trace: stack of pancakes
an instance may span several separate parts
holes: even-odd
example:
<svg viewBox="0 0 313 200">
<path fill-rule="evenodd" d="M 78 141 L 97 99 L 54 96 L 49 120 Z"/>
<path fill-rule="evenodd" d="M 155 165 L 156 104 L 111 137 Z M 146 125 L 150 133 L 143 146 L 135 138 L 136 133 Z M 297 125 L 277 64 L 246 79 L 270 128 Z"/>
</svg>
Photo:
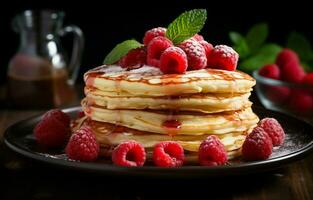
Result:
<svg viewBox="0 0 313 200">
<path fill-rule="evenodd" d="M 251 108 L 252 104 L 249 100 L 250 93 L 256 81 L 244 72 L 212 69 L 207 69 L 188 71 L 184 74 L 164 74 L 157 68 L 148 66 L 132 69 L 128 69 L 115 65 L 97 67 L 84 74 L 86 96 L 82 101 L 82 106 L 86 116 L 77 126 L 87 123 L 93 129 L 97 139 L 104 149 L 111 149 L 123 142 L 130 140 L 135 140 L 143 145 L 149 151 L 157 143 L 163 141 L 175 141 L 181 144 L 185 151 L 187 157 L 196 156 L 201 142 L 209 135 L 213 134 L 219 137 L 226 148 L 229 158 L 239 155 L 241 147 L 247 134 L 255 127 L 259 119 L 253 112 Z"/>
</svg>

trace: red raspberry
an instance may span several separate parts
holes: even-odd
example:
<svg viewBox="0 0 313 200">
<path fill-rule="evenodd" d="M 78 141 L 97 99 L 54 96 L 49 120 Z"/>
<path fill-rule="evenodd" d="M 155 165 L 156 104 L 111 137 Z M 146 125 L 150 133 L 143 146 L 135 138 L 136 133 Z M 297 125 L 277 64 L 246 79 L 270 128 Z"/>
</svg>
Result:
<svg viewBox="0 0 313 200">
<path fill-rule="evenodd" d="M 273 146 L 272 141 L 268 134 L 266 133 L 264 129 L 260 127 L 257 127 L 253 129 L 253 130 L 246 138 L 243 144 L 242 149 L 242 155 L 245 160 L 264 160 L 268 158 L 272 153 Z"/>
<path fill-rule="evenodd" d="M 312 115 L 313 111 L 313 98 L 309 93 L 308 91 L 294 90 L 290 96 L 289 105 L 292 110 L 302 115 Z"/>
<path fill-rule="evenodd" d="M 276 64 L 280 67 L 284 66 L 286 64 L 291 61 L 292 62 L 299 64 L 300 63 L 299 58 L 297 54 L 297 53 L 290 49 L 286 48 L 284 49 L 277 55 L 276 60 Z"/>
<path fill-rule="evenodd" d="M 207 60 L 204 47 L 197 41 L 193 39 L 188 39 L 180 44 L 179 47 L 184 50 L 187 56 L 188 62 L 188 69 L 192 70 L 196 70 L 205 68 L 207 64 Z"/>
<path fill-rule="evenodd" d="M 134 49 L 133 49 L 129 51 L 126 55 L 119 60 L 118 64 L 123 67 L 140 66 L 144 65 L 146 63 L 147 53 L 145 47 L 140 48 Z"/>
<path fill-rule="evenodd" d="M 239 57 L 238 53 L 235 50 L 228 46 L 224 45 L 216 45 L 210 54 L 208 58 L 208 62 L 207 66 L 210 67 L 224 70 L 228 70 L 231 71 L 236 70 L 237 64 Z"/>
<path fill-rule="evenodd" d="M 263 66 L 259 71 L 259 75 L 263 76 L 263 77 L 279 80 L 280 78 L 280 71 L 279 67 L 275 64 L 270 64 Z"/>
<path fill-rule="evenodd" d="M 302 82 L 304 84 L 313 85 L 313 72 L 306 74 L 303 79 Z"/>
<path fill-rule="evenodd" d="M 260 121 L 258 126 L 264 129 L 264 130 L 268 135 L 271 139 L 274 146 L 278 146 L 283 144 L 285 138 L 285 134 L 284 130 L 280 124 L 276 119 L 272 118 L 265 118 Z"/>
<path fill-rule="evenodd" d="M 154 148 L 153 155 L 153 160 L 155 164 L 156 165 L 162 167 L 178 167 L 183 165 L 185 158 L 184 154 L 184 150 L 181 145 L 175 142 L 169 141 L 159 142 Z"/>
<path fill-rule="evenodd" d="M 187 57 L 184 51 L 178 47 L 168 47 L 162 54 L 160 60 L 160 67 L 161 71 L 165 74 L 183 74 L 187 69 Z"/>
<path fill-rule="evenodd" d="M 286 101 L 289 98 L 290 94 L 290 89 L 288 87 L 282 86 L 270 86 L 266 87 L 266 92 L 267 98 L 271 100 L 272 102 L 277 103 L 282 103 Z"/>
<path fill-rule="evenodd" d="M 303 84 L 309 85 L 313 86 L 313 72 L 306 74 L 302 81 Z M 312 98 L 313 96 L 313 87 L 308 88 L 306 89 L 310 94 L 311 92 Z"/>
<path fill-rule="evenodd" d="M 204 40 L 203 41 L 199 41 L 200 44 L 204 47 L 206 56 L 208 58 L 210 54 L 214 48 L 213 45 Z"/>
<path fill-rule="evenodd" d="M 276 63 L 279 67 L 281 72 L 281 79 L 285 81 L 297 83 L 300 83 L 303 78 L 305 74 L 305 72 L 300 63 L 298 55 L 293 50 L 289 49 L 285 48 L 287 49 L 284 49 L 278 54 L 276 59 Z"/>
<path fill-rule="evenodd" d="M 139 143 L 135 141 L 131 140 L 120 144 L 113 150 L 112 155 L 112 160 L 114 164 L 121 166 L 130 167 L 143 166 L 145 162 L 146 158 L 146 153 L 144 147 Z"/>
<path fill-rule="evenodd" d="M 204 40 L 203 36 L 199 34 L 195 34 L 192 38 L 200 42 L 200 41 L 204 41 Z"/>
<path fill-rule="evenodd" d="M 144 37 L 143 40 L 144 45 L 148 45 L 150 41 L 154 38 L 159 36 L 163 36 L 164 37 L 166 32 L 166 28 L 160 27 L 155 28 L 151 29 L 146 32 Z"/>
<path fill-rule="evenodd" d="M 85 116 L 85 115 L 84 111 L 81 111 L 77 113 L 77 118 L 81 118 Z"/>
<path fill-rule="evenodd" d="M 199 148 L 199 153 L 198 157 L 200 165 L 207 166 L 213 166 L 222 165 L 226 163 L 227 161 L 227 153 L 224 146 L 221 142 L 217 136 L 213 135 L 209 136 L 201 143 L 201 144 Z"/>
<path fill-rule="evenodd" d="M 43 117 L 41 121 L 36 125 L 33 132 L 38 143 L 39 144 L 45 147 L 59 147 L 65 144 L 66 140 L 69 138 L 70 134 L 70 119 L 68 115 L 59 110 L 51 110 L 46 113 Z"/>
<path fill-rule="evenodd" d="M 65 150 L 67 155 L 70 159 L 82 161 L 93 161 L 97 159 L 99 153 L 100 147 L 99 143 L 96 140 L 96 138 L 91 128 L 87 126 L 83 126 L 74 133 L 71 137 L 67 145 Z"/>
<path fill-rule="evenodd" d="M 152 66 L 159 67 L 160 65 L 160 58 L 162 53 L 168 48 L 172 46 L 173 46 L 172 42 L 168 39 L 164 37 L 159 36 L 152 39 L 147 48 L 147 64 Z"/>
<path fill-rule="evenodd" d="M 283 80 L 289 82 L 296 83 L 300 83 L 304 77 L 305 76 L 305 72 L 303 68 L 295 61 L 294 61 L 290 60 L 292 61 L 287 62 L 283 65 L 280 66 L 281 72 L 281 80 Z"/>
<path fill-rule="evenodd" d="M 70 122 L 70 116 L 58 109 L 53 109 L 49 111 L 44 114 L 43 118 L 54 118 L 61 122 L 62 123 L 66 126 L 69 126 Z"/>
</svg>

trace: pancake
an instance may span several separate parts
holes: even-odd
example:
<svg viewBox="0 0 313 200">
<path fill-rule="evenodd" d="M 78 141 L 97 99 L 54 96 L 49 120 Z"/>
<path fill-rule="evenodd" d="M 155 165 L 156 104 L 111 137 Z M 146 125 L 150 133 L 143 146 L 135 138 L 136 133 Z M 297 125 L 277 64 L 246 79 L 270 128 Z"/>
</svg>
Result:
<svg viewBox="0 0 313 200">
<path fill-rule="evenodd" d="M 251 76 L 239 71 L 231 71 L 212 69 L 205 69 L 190 71 L 188 71 L 184 74 L 163 74 L 157 67 L 144 66 L 137 69 L 129 69 L 114 65 L 108 66 L 104 65 L 93 69 L 85 73 L 84 78 L 86 85 L 92 87 L 96 88 L 102 91 L 109 92 L 126 93 L 138 96 L 167 96 L 187 94 L 208 93 L 248 93 L 255 84 L 255 80 Z"/>
<path fill-rule="evenodd" d="M 104 65 L 90 70 L 84 74 L 85 87 L 84 91 L 86 96 L 81 103 L 86 116 L 75 122 L 73 126 L 73 131 L 83 125 L 91 126 L 97 140 L 100 144 L 103 155 L 110 156 L 112 151 L 117 145 L 130 140 L 134 140 L 142 144 L 147 152 L 147 158 L 151 160 L 151 152 L 156 144 L 163 141 L 174 141 L 178 143 L 184 148 L 187 162 L 197 162 L 199 146 L 209 135 L 216 135 L 224 145 L 229 159 L 233 159 L 241 154 L 241 147 L 246 137 L 257 124 L 259 120 L 258 116 L 253 113 L 249 99 L 252 88 L 255 84 L 255 80 L 244 72 L 213 69 L 205 69 L 189 71 L 183 74 L 163 74 L 158 68 L 145 65 L 139 68 L 125 68 L 115 65 Z"/>
<path fill-rule="evenodd" d="M 256 124 L 259 120 L 250 107 L 243 110 L 213 114 L 208 114 L 196 112 L 180 112 L 175 114 L 165 111 L 137 110 L 111 110 L 100 107 L 87 105 L 86 100 L 82 100 L 82 105 L 86 115 L 95 121 L 104 122 L 115 124 L 138 130 L 162 134 L 172 134 L 170 132 L 174 131 L 173 134 L 182 135 L 194 135 L 217 134 L 223 134 L 231 132 L 245 131 Z M 164 121 L 175 120 L 181 124 L 180 128 L 175 130 L 164 127 Z"/>
<path fill-rule="evenodd" d="M 87 125 L 92 129 L 95 135 L 97 140 L 103 148 L 112 149 L 119 144 L 131 140 L 135 140 L 143 145 L 147 149 L 152 152 L 154 145 L 162 141 L 173 141 L 177 142 L 182 145 L 183 148 L 190 153 L 194 153 L 198 152 L 199 147 L 201 143 L 208 135 L 194 136 L 190 136 L 182 135 L 172 136 L 157 134 L 149 132 L 139 131 L 137 130 L 115 125 L 108 123 L 98 122 L 85 118 L 79 123 L 77 123 L 74 129 L 78 129 L 80 126 Z M 246 136 L 252 130 L 241 132 L 235 132 L 222 135 L 216 135 L 221 141 L 224 145 L 226 150 L 230 156 L 237 152 L 241 147 L 244 141 Z"/>
<path fill-rule="evenodd" d="M 252 104 L 249 100 L 250 93 L 245 93 L 227 94 L 223 93 L 219 94 L 214 94 L 210 93 L 204 94 L 197 94 L 177 96 L 173 96 L 151 97 L 146 96 L 120 95 L 115 95 L 103 93 L 102 91 L 94 88 L 86 87 L 85 90 L 85 94 L 89 103 L 109 109 L 132 109 L 141 110 L 145 109 L 160 110 L 178 110 L 195 111 L 207 113 L 214 113 L 235 110 L 239 110 L 243 109 L 247 107 L 251 107 Z"/>
</svg>

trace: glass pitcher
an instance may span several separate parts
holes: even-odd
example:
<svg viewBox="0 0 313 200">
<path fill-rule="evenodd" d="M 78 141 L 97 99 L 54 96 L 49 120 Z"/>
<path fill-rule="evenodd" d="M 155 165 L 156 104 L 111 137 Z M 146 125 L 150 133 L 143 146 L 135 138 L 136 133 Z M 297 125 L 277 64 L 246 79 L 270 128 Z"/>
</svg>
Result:
<svg viewBox="0 0 313 200">
<path fill-rule="evenodd" d="M 20 45 L 18 51 L 10 61 L 7 74 L 8 80 L 8 91 L 9 103 L 16 108 L 46 108 L 63 106 L 72 103 L 77 98 L 73 86 L 76 80 L 78 74 L 80 63 L 84 42 L 83 33 L 77 26 L 70 26 L 62 27 L 63 23 L 64 13 L 62 12 L 45 10 L 43 11 L 35 11 L 27 10 L 14 18 L 12 24 L 14 31 L 20 34 Z M 72 54 L 70 61 L 68 63 L 60 38 L 68 33 L 73 33 L 74 36 Z"/>
</svg>

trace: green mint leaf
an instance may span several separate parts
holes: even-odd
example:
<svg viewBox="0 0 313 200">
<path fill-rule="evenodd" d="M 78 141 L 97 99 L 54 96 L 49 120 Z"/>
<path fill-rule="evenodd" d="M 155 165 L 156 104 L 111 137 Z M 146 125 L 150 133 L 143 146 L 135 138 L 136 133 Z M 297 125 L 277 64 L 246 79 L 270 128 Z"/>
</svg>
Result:
<svg viewBox="0 0 313 200">
<path fill-rule="evenodd" d="M 229 35 L 230 40 L 234 43 L 234 44 L 233 48 L 237 51 L 240 56 L 241 59 L 243 59 L 247 57 L 250 53 L 249 48 L 244 37 L 239 33 L 237 32 L 230 32 Z"/>
<path fill-rule="evenodd" d="M 244 59 L 250 55 L 250 51 L 248 46 L 245 40 L 242 40 L 238 45 L 234 46 L 234 48 L 238 53 L 239 54 L 241 59 Z"/>
<path fill-rule="evenodd" d="M 236 45 L 240 44 L 242 40 L 246 40 L 245 39 L 240 33 L 232 31 L 232 32 L 229 33 L 229 37 L 232 42 Z"/>
<path fill-rule="evenodd" d="M 170 39 L 174 44 L 178 44 L 189 38 L 193 36 L 200 31 L 203 27 L 205 23 L 207 17 L 207 13 L 205 9 L 195 9 L 193 10 L 187 11 L 183 13 L 178 17 L 171 23 L 168 25 L 166 33 L 166 37 Z"/>
<path fill-rule="evenodd" d="M 287 40 L 287 44 L 286 46 L 291 49 L 292 49 L 297 52 L 300 57 L 300 59 L 305 61 L 309 60 L 313 58 L 313 53 L 312 48 L 310 44 L 310 42 L 306 37 L 301 34 L 296 32 L 291 32 L 293 33 L 290 33 Z"/>
<path fill-rule="evenodd" d="M 253 26 L 252 27 L 248 32 L 246 38 L 246 40 L 250 50 L 252 53 L 257 52 L 262 45 L 266 40 L 268 36 L 269 29 L 267 24 L 263 23 L 260 23 Z"/>
<path fill-rule="evenodd" d="M 272 43 L 268 43 L 264 45 L 260 48 L 259 53 L 265 55 L 269 57 L 276 57 L 278 54 L 282 49 L 282 47 L 276 44 Z M 275 61 L 275 59 L 274 59 L 272 63 L 276 62 Z"/>
<path fill-rule="evenodd" d="M 270 64 L 275 62 L 276 57 L 278 54 L 282 49 L 279 45 L 271 43 L 265 45 L 263 45 L 257 53 L 258 54 L 256 54 L 241 62 L 238 68 L 239 69 L 246 72 L 251 73 L 251 72 L 260 68 L 266 64 Z"/>
<path fill-rule="evenodd" d="M 303 67 L 306 72 L 312 72 L 313 70 L 313 62 L 312 61 L 308 61 L 306 62 L 301 62 L 302 67 Z"/>
<path fill-rule="evenodd" d="M 138 48 L 143 46 L 142 44 L 137 41 L 132 39 L 133 40 L 127 40 L 121 43 L 120 43 L 114 47 L 111 51 L 105 58 L 103 62 L 103 63 L 108 65 L 116 62 L 119 60 L 129 52 L 130 50 Z"/>
</svg>

